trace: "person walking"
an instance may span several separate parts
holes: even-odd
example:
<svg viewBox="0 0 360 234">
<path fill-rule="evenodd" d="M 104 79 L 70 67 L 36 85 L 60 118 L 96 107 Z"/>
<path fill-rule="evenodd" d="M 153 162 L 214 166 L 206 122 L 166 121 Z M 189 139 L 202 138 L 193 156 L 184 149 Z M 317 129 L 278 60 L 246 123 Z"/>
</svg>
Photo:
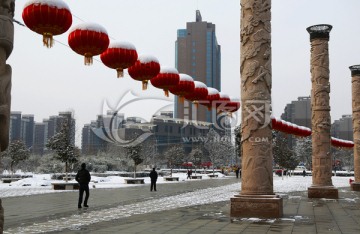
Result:
<svg viewBox="0 0 360 234">
<path fill-rule="evenodd" d="M 154 188 L 154 191 L 158 191 L 156 189 L 156 182 L 158 177 L 158 173 L 154 170 L 156 169 L 154 167 L 152 171 L 151 170 L 149 177 L 150 175 L 151 181 L 151 186 L 150 190 L 151 192 Z"/>
<path fill-rule="evenodd" d="M 187 179 L 191 179 L 191 174 L 192 174 L 191 170 L 188 169 L 187 172 Z"/>
<path fill-rule="evenodd" d="M 306 176 L 306 172 L 304 168 L 303 173 L 303 177 L 305 177 Z"/>
<path fill-rule="evenodd" d="M 240 178 L 239 177 L 240 168 L 237 166 L 235 170 L 236 176 L 236 178 Z"/>
<path fill-rule="evenodd" d="M 83 193 L 85 192 L 84 207 L 88 207 L 89 189 L 89 183 L 91 179 L 90 173 L 89 172 L 86 168 L 86 164 L 82 162 L 81 166 L 81 170 L 78 171 L 76 175 L 75 179 L 79 184 L 79 191 L 78 208 L 82 208 Z"/>
</svg>

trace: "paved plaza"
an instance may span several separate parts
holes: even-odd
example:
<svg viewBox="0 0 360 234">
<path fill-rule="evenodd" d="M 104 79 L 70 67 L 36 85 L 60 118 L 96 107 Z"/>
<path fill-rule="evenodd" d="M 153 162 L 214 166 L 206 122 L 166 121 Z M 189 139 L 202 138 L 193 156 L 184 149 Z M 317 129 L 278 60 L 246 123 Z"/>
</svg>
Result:
<svg viewBox="0 0 360 234">
<path fill-rule="evenodd" d="M 237 219 L 230 219 L 230 197 L 240 192 L 240 180 L 231 177 L 224 179 L 214 179 L 158 184 L 158 192 L 150 192 L 149 184 L 116 189 L 92 189 L 89 203 L 90 208 L 77 209 L 78 191 L 5 198 L 2 199 L 5 212 L 5 222 L 4 233 L 157 233 L 207 233 L 221 233 L 226 234 L 239 233 L 360 233 L 360 193 L 351 191 L 347 188 L 339 188 L 339 200 L 320 199 L 307 199 L 307 191 L 283 194 L 284 210 L 284 216 L 280 219 L 259 219 L 255 218 Z"/>
</svg>

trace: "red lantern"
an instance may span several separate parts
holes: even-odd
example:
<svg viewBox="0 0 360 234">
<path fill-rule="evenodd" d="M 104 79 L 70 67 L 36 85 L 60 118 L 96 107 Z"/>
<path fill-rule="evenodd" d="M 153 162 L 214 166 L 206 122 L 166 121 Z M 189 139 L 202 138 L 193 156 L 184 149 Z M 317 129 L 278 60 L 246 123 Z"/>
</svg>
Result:
<svg viewBox="0 0 360 234">
<path fill-rule="evenodd" d="M 218 109 L 218 112 L 222 112 L 225 107 L 226 107 L 226 105 L 230 100 L 230 99 L 229 95 L 225 94 L 221 92 L 219 92 L 220 97 L 218 101 L 214 102 L 217 104 L 215 104 L 217 109 Z"/>
<path fill-rule="evenodd" d="M 109 40 L 108 35 L 106 29 L 99 25 L 94 23 L 83 23 L 72 28 L 69 34 L 68 39 L 68 43 L 72 50 L 79 54 L 84 56 L 85 65 L 91 65 L 93 61 L 93 56 L 99 55 L 107 49 L 109 45 Z"/>
<path fill-rule="evenodd" d="M 226 110 L 227 112 L 232 113 L 237 112 L 240 107 L 240 102 L 236 101 L 231 101 L 227 103 L 227 110 Z"/>
<path fill-rule="evenodd" d="M 271 118 L 272 129 L 275 130 L 277 130 L 278 126 L 277 125 L 277 119 L 273 116 L 269 117 Z"/>
<path fill-rule="evenodd" d="M 335 147 L 340 147 L 340 143 L 338 139 L 337 138 L 331 137 L 331 145 Z"/>
<path fill-rule="evenodd" d="M 240 102 L 236 101 L 228 100 L 230 101 L 224 101 L 224 103 L 218 108 L 222 111 L 227 112 L 230 114 L 234 112 L 238 111 L 238 110 L 240 107 Z"/>
<path fill-rule="evenodd" d="M 296 125 L 292 123 L 288 122 L 289 129 L 289 133 L 293 135 L 296 135 Z"/>
<path fill-rule="evenodd" d="M 128 70 L 129 75 L 134 79 L 140 81 L 142 81 L 142 89 L 146 91 L 147 87 L 148 81 L 157 76 L 160 71 L 160 65 L 158 60 L 153 56 L 147 56 L 143 55 L 138 58 L 138 59 L 135 63 L 135 64 L 129 67 Z"/>
<path fill-rule="evenodd" d="M 220 94 L 218 90 L 214 88 L 210 87 L 208 87 L 207 90 L 208 90 L 208 94 L 205 100 L 201 100 L 199 103 L 205 106 L 210 110 L 212 109 L 213 105 L 216 105 L 216 102 L 219 101 L 220 97 Z M 215 107 L 216 109 L 216 106 Z"/>
<path fill-rule="evenodd" d="M 176 86 L 172 87 L 169 88 L 169 91 L 173 94 L 178 96 L 179 98 L 181 103 L 183 103 L 183 97 L 188 94 L 192 93 L 195 87 L 194 81 L 193 78 L 186 74 L 179 74 L 179 82 Z"/>
<path fill-rule="evenodd" d="M 208 94 L 208 90 L 206 85 L 203 83 L 199 81 L 194 81 L 195 88 L 194 88 L 193 92 L 190 93 L 184 96 L 186 99 L 195 103 L 196 103 L 200 100 L 205 100 Z"/>
<path fill-rule="evenodd" d="M 304 127 L 305 129 L 305 136 L 311 136 L 312 132 L 310 128 Z"/>
<path fill-rule="evenodd" d="M 289 127 L 288 122 L 287 122 L 283 120 L 281 120 L 282 124 L 282 132 L 288 134 L 289 132 Z"/>
<path fill-rule="evenodd" d="M 296 125 L 297 127 L 296 135 L 301 137 L 305 137 L 305 132 L 304 127 Z"/>
<path fill-rule="evenodd" d="M 354 142 L 352 141 L 348 141 L 348 146 L 349 148 L 353 148 L 354 146 Z"/>
<path fill-rule="evenodd" d="M 117 73 L 117 77 L 123 77 L 123 70 L 133 65 L 137 61 L 138 55 L 135 46 L 130 43 L 126 42 L 112 42 L 109 46 L 106 51 L 103 52 L 100 56 L 101 61 L 108 67 L 114 69 L 116 69 Z"/>
<path fill-rule="evenodd" d="M 45 47 L 51 48 L 53 44 L 53 36 L 62 34 L 66 32 L 70 27 L 72 23 L 72 16 L 70 10 L 68 6 L 64 1 L 60 0 L 31 0 L 26 3 L 23 10 L 22 17 L 26 26 L 33 31 L 39 34 L 43 35 L 43 43 Z"/>
<path fill-rule="evenodd" d="M 177 69 L 174 68 L 162 67 L 159 74 L 155 77 L 150 80 L 152 85 L 155 87 L 163 89 L 166 97 L 169 97 L 169 89 L 176 86 L 179 82 L 180 81 L 180 77 L 178 72 Z"/>
<path fill-rule="evenodd" d="M 225 102 L 230 101 L 230 99 L 229 95 L 225 94 L 226 93 L 219 92 L 219 97 L 220 95 L 219 100 L 220 104 L 223 100 Z"/>
</svg>

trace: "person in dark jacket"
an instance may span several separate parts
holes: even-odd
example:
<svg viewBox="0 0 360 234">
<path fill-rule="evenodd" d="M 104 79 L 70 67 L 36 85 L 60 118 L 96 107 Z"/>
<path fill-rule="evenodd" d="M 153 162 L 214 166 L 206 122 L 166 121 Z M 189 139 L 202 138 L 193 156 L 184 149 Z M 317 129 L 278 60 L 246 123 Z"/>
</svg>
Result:
<svg viewBox="0 0 360 234">
<path fill-rule="evenodd" d="M 239 178 L 240 168 L 237 166 L 235 170 L 236 176 L 236 178 Z"/>
<path fill-rule="evenodd" d="M 152 171 L 151 170 L 149 177 L 150 175 L 151 181 L 151 186 L 150 190 L 151 192 L 154 188 L 154 191 L 158 191 L 156 189 L 156 182 L 158 177 L 158 173 L 154 170 L 156 169 L 154 167 Z"/>
<path fill-rule="evenodd" d="M 79 193 L 78 208 L 82 208 L 83 193 L 85 192 L 84 207 L 88 207 L 89 189 L 89 183 L 91 179 L 90 173 L 89 172 L 86 168 L 86 164 L 82 162 L 81 166 L 81 170 L 78 171 L 76 175 L 75 179 L 79 184 Z"/>
</svg>

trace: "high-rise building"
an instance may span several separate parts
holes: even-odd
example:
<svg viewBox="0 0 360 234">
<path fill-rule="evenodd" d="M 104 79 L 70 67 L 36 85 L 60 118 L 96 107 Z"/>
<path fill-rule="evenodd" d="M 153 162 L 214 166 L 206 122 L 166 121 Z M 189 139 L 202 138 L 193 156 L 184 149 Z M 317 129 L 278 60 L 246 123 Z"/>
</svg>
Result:
<svg viewBox="0 0 360 234">
<path fill-rule="evenodd" d="M 18 140 L 23 141 L 27 148 L 31 150 L 33 145 L 34 139 L 34 115 L 24 115 L 19 111 L 15 111 L 11 112 L 10 120 L 9 137 L 10 142 L 12 142 Z"/>
<path fill-rule="evenodd" d="M 12 111 L 10 116 L 9 139 L 10 142 L 18 140 L 22 140 L 21 137 L 21 112 L 17 111 Z"/>
<path fill-rule="evenodd" d="M 33 149 L 32 152 L 37 155 L 43 155 L 45 151 L 47 140 L 48 140 L 47 135 L 47 123 L 35 123 L 34 134 L 34 143 L 32 149 Z"/>
<path fill-rule="evenodd" d="M 284 110 L 284 112 L 281 116 L 282 119 L 298 125 L 303 126 L 310 128 L 311 128 L 311 98 L 309 97 L 298 97 L 298 100 L 294 101 L 293 101 L 289 104 L 287 104 Z"/>
<path fill-rule="evenodd" d="M 96 154 L 97 152 L 106 150 L 113 143 L 117 144 L 122 141 L 131 141 L 138 138 L 136 142 L 140 143 L 145 140 L 156 146 L 156 152 L 163 153 L 170 146 L 177 144 L 182 144 L 187 154 L 192 150 L 193 146 L 205 143 L 202 141 L 209 131 L 211 129 L 217 130 L 212 123 L 199 121 L 189 121 L 182 119 L 173 118 L 173 112 L 161 112 L 161 115 L 154 115 L 150 122 L 141 122 L 139 118 L 131 117 L 124 119 L 124 114 L 108 115 L 105 116 L 99 115 L 96 121 L 92 121 L 91 124 L 85 124 L 82 130 L 82 154 Z M 109 122 L 115 122 L 120 123 L 117 128 L 111 129 L 107 127 Z M 150 133 L 145 139 L 140 137 L 145 133 Z M 111 116 L 113 120 L 110 119 Z"/>
<path fill-rule="evenodd" d="M 298 99 L 286 105 L 284 112 L 281 116 L 281 119 L 296 124 L 300 126 L 304 126 L 310 128 L 311 128 L 311 97 L 307 96 L 304 97 L 298 97 Z M 292 135 L 288 135 L 287 137 L 288 141 L 288 147 L 293 148 L 295 143 L 295 139 Z"/>
<path fill-rule="evenodd" d="M 27 148 L 29 148 L 31 151 L 34 141 L 34 130 L 35 128 L 34 115 L 22 115 L 21 122 L 21 138 L 25 144 Z"/>
<path fill-rule="evenodd" d="M 47 124 L 47 139 L 49 139 L 59 132 L 62 126 L 66 120 L 70 127 L 69 131 L 71 144 L 75 145 L 75 122 L 76 122 L 73 116 L 72 112 L 59 112 L 59 115 L 54 116 L 50 116 L 49 119 L 44 119 L 43 122 Z"/>
<path fill-rule="evenodd" d="M 76 123 L 75 119 L 73 117 L 73 113 L 69 111 L 65 111 L 67 112 L 59 112 L 59 117 L 60 127 L 65 121 L 68 123 L 69 129 L 69 135 L 70 143 L 73 145 L 75 145 L 75 141 Z"/>
<path fill-rule="evenodd" d="M 199 9 L 196 12 L 196 22 L 187 22 L 186 29 L 179 29 L 177 32 L 177 40 L 175 46 L 176 51 L 175 60 L 175 65 L 179 73 L 183 73 L 191 76 L 194 80 L 202 82 L 208 86 L 216 89 L 220 91 L 221 87 L 221 49 L 219 44 L 218 44 L 215 32 L 215 25 L 209 22 L 203 21 Z M 200 105 L 196 108 L 193 104 L 185 100 L 183 103 L 179 101 L 177 97 L 175 97 L 174 117 L 177 118 L 197 121 L 216 122 L 216 111 L 208 111 L 206 107 Z"/>
<path fill-rule="evenodd" d="M 85 124 L 82 130 L 82 153 L 87 154 L 95 154 L 99 151 L 103 151 L 107 149 L 108 143 L 113 141 L 114 134 L 118 135 L 118 130 L 123 127 L 124 119 L 124 114 L 119 113 L 111 111 L 108 111 L 106 115 L 98 115 L 96 121 L 93 121 L 89 124 Z"/>
<path fill-rule="evenodd" d="M 331 127 L 331 136 L 335 137 L 340 139 L 353 141 L 353 132 L 352 115 L 342 115 L 342 116 L 339 120 L 335 120 Z"/>
</svg>

